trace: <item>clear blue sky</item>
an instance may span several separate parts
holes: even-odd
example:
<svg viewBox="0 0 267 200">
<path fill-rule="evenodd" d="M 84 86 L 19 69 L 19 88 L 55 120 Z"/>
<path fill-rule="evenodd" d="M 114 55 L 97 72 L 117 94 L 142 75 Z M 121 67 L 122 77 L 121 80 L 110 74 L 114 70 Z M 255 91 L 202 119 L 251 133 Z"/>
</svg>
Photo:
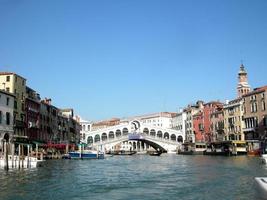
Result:
<svg viewBox="0 0 267 200">
<path fill-rule="evenodd" d="M 84 0 L 0 0 L 0 71 L 13 71 L 27 78 L 28 85 L 39 92 L 42 97 L 51 97 L 55 106 L 62 107 L 73 107 L 76 113 L 89 120 L 106 119 L 112 117 L 122 117 L 162 111 L 175 111 L 199 99 L 206 101 L 232 99 L 236 97 L 237 74 L 242 58 L 249 75 L 249 82 L 252 87 L 267 85 L 267 0 L 261 0 L 159 0 L 100 0 L 96 1 Z"/>
</svg>

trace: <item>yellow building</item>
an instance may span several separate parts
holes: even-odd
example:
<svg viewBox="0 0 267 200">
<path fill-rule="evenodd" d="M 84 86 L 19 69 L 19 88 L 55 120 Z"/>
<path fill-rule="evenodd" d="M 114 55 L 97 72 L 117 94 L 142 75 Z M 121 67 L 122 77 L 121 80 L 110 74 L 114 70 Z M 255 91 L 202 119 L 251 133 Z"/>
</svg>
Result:
<svg viewBox="0 0 267 200">
<path fill-rule="evenodd" d="M 245 139 L 243 131 L 244 125 L 242 118 L 244 112 L 243 109 L 243 100 L 242 98 L 238 98 L 238 99 L 233 100 L 224 105 L 224 130 L 225 137 L 224 140 L 240 140 L 244 141 Z"/>
<path fill-rule="evenodd" d="M 26 95 L 26 79 L 14 73 L 8 72 L 0 72 L 0 89 L 4 90 L 11 93 L 11 94 L 15 95 L 14 108 L 14 129 L 15 135 L 16 135 L 20 136 L 25 135 L 25 111 L 24 111 Z"/>
</svg>

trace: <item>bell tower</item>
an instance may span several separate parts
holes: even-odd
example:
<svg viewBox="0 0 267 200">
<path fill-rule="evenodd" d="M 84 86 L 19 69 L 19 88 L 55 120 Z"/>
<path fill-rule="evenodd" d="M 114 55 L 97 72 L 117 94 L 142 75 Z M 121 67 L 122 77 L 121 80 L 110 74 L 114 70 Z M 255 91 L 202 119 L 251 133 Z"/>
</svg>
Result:
<svg viewBox="0 0 267 200">
<path fill-rule="evenodd" d="M 250 87 L 249 83 L 248 85 L 247 71 L 246 73 L 245 68 L 243 64 L 241 64 L 240 69 L 238 75 L 238 83 L 237 88 L 238 98 L 243 97 L 241 96 L 247 93 L 251 90 Z"/>
</svg>

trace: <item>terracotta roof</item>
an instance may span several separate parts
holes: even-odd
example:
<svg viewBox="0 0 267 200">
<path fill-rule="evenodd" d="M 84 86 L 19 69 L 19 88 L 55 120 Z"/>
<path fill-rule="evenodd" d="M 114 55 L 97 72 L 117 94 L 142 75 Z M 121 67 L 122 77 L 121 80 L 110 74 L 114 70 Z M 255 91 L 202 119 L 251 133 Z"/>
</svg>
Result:
<svg viewBox="0 0 267 200">
<path fill-rule="evenodd" d="M 267 85 L 263 86 L 258 88 L 256 88 L 252 91 L 248 93 L 243 95 L 242 97 L 245 97 L 259 93 L 264 91 L 267 90 Z"/>
<path fill-rule="evenodd" d="M 11 72 L 0 72 L 0 75 L 15 75 L 21 78 L 26 80 L 27 79 L 15 73 Z"/>
</svg>

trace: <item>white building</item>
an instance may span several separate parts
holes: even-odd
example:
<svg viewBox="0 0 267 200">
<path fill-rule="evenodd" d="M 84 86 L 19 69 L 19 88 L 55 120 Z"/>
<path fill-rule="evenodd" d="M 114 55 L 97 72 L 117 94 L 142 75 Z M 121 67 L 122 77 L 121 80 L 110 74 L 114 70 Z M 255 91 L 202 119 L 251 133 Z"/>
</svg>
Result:
<svg viewBox="0 0 267 200">
<path fill-rule="evenodd" d="M 80 138 L 81 140 L 85 140 L 85 133 L 88 132 L 92 131 L 92 123 L 91 121 L 87 121 L 82 119 L 80 119 L 81 130 L 80 133 Z"/>
<path fill-rule="evenodd" d="M 185 137 L 186 128 L 185 130 L 186 115 L 186 112 L 182 112 L 184 111 L 182 109 L 180 112 L 176 114 L 177 115 L 173 117 L 172 122 L 172 129 L 178 130 L 182 132 L 183 136 L 184 139 Z"/>
<path fill-rule="evenodd" d="M 168 112 L 158 112 L 160 113 L 156 113 L 139 116 L 133 117 L 126 120 L 134 120 L 132 119 L 139 120 L 145 127 L 145 125 L 152 126 L 156 127 L 165 128 L 171 129 L 172 127 L 173 122 L 172 121 L 173 117 L 177 114 L 176 113 Z"/>
<path fill-rule="evenodd" d="M 15 96 L 9 93 L 2 90 L 0 90 L 0 149 L 2 149 L 3 139 L 8 140 L 10 141 L 14 134 L 13 125 L 14 114 L 13 116 L 14 108 L 14 100 Z"/>
</svg>

